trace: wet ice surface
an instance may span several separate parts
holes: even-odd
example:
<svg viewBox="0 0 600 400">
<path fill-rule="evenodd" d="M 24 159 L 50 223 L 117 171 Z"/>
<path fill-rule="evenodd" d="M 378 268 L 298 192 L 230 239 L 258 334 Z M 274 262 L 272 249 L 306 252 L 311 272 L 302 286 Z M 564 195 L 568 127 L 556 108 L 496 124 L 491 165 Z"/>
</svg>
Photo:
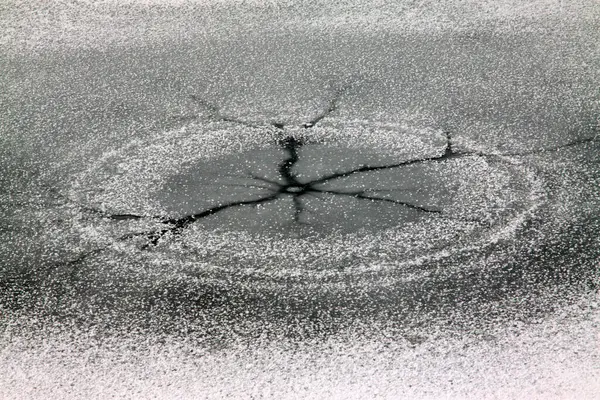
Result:
<svg viewBox="0 0 600 400">
<path fill-rule="evenodd" d="M 379 14 L 360 4 L 283 6 L 217 4 L 178 9 L 146 5 L 50 6 L 50 12 L 72 18 L 69 30 L 43 19 L 29 36 L 13 26 L 0 42 L 6 47 L 0 100 L 7 111 L 1 119 L 0 268 L 2 335 L 0 397 L 22 398 L 127 396 L 177 398 L 218 397 L 383 398 L 411 397 L 594 398 L 598 382 L 597 311 L 599 202 L 596 8 L 583 1 L 563 6 L 540 0 L 532 13 L 502 1 L 499 5 L 381 5 Z M 42 18 L 21 5 L 10 10 L 21 19 Z M 130 29 L 119 23 L 130 18 L 146 22 Z M 139 35 L 145 25 L 152 35 Z M 113 371 L 131 370 L 125 377 Z"/>
</svg>

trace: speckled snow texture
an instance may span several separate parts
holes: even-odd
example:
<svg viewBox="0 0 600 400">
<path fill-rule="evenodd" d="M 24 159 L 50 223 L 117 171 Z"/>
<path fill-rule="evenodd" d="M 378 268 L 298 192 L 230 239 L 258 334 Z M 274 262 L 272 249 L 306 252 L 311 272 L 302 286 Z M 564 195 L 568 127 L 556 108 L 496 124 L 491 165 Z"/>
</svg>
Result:
<svg viewBox="0 0 600 400">
<path fill-rule="evenodd" d="M 375 343 L 352 335 L 325 341 L 308 341 L 301 343 L 278 342 L 251 346 L 241 344 L 213 352 L 194 341 L 131 337 L 104 339 L 95 332 L 75 336 L 44 332 L 44 339 L 3 336 L 6 345 L 0 352 L 0 399 L 20 399 L 197 399 L 245 398 L 268 399 L 497 399 L 596 399 L 600 388 L 600 347 L 598 307 L 597 299 L 589 299 L 564 311 L 561 315 L 526 326 L 517 321 L 508 328 L 459 337 L 447 338 L 442 331 L 427 331 L 419 338 L 396 336 Z"/>
<path fill-rule="evenodd" d="M 600 6 L 593 0 L 386 1 L 80 0 L 10 0 L 0 3 L 0 311 L 0 399 L 192 399 L 203 398 L 338 399 L 399 398 L 596 399 L 600 390 L 600 346 L 599 342 L 600 188 L 599 143 L 599 134 Z M 148 246 L 148 234 L 128 238 L 127 234 L 164 229 L 160 219 L 177 215 L 177 179 L 188 178 L 214 161 L 216 167 L 242 156 L 266 178 L 277 174 L 277 163 L 271 159 L 284 134 L 315 145 L 300 157 L 298 168 L 307 176 L 362 153 L 382 162 L 437 156 L 443 152 L 448 132 L 455 148 L 472 156 L 328 184 L 335 191 L 410 179 L 428 186 L 409 189 L 409 200 L 444 209 L 445 216 L 399 214 L 398 224 L 336 232 L 325 229 L 314 236 L 240 224 L 235 213 L 214 216 Z M 357 220 L 368 221 L 374 209 L 332 197 L 331 202 L 311 210 L 318 221 L 349 204 Z M 319 114 L 345 86 L 334 110 L 310 129 L 301 126 Z M 266 206 L 242 213 L 251 222 L 260 221 Z M 136 214 L 140 219 L 110 219 L 119 214 Z M 273 222 L 287 222 L 275 209 Z M 204 199 L 192 193 L 190 204 Z"/>
<path fill-rule="evenodd" d="M 473 0 L 458 2 L 440 2 L 429 0 L 416 2 L 383 0 L 365 3 L 351 0 L 331 2 L 322 0 L 304 1 L 250 0 L 242 3 L 228 0 L 140 0 L 118 1 L 109 0 L 93 1 L 46 1 L 8 0 L 2 7 L 2 22 L 5 27 L 0 44 L 33 50 L 42 50 L 49 47 L 99 47 L 135 44 L 175 37 L 185 40 L 200 34 L 214 33 L 223 34 L 263 28 L 285 31 L 296 30 L 307 32 L 323 31 L 414 32 L 437 34 L 446 30 L 469 30 L 493 26 L 507 33 L 516 28 L 525 29 L 532 28 L 541 19 L 567 20 L 575 19 L 590 21 L 598 18 L 598 6 L 591 1 L 532 0 L 528 1 L 506 0 Z"/>
</svg>

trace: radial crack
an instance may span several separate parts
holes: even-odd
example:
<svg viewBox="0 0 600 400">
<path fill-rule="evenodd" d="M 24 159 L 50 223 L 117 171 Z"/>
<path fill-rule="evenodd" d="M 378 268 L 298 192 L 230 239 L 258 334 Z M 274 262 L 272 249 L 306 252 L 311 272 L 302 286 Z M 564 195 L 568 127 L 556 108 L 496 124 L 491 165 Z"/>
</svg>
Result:
<svg viewBox="0 0 600 400">
<path fill-rule="evenodd" d="M 376 166 L 366 165 L 362 165 L 357 168 L 348 171 L 338 172 L 322 177 L 311 182 L 314 184 L 319 184 L 328 182 L 332 180 L 348 177 L 357 173 L 370 172 L 396 168 L 430 162 L 439 162 L 450 158 L 444 154 L 444 155 L 409 160 L 394 164 Z M 453 153 L 453 158 L 474 155 L 471 153 L 460 153 L 460 155 Z"/>
<path fill-rule="evenodd" d="M 278 169 L 280 174 L 285 181 L 286 185 L 298 186 L 302 185 L 292 173 L 292 169 L 299 159 L 298 150 L 302 145 L 302 141 L 299 140 L 291 136 L 289 136 L 281 141 L 281 145 L 288 154 L 288 158 L 283 160 Z"/>
<path fill-rule="evenodd" d="M 414 159 L 403 161 L 398 163 L 378 166 L 362 165 L 357 168 L 346 171 L 334 173 L 320 178 L 310 183 L 315 184 L 319 184 L 328 182 L 333 180 L 347 177 L 357 173 L 378 171 L 381 170 L 391 169 L 430 162 L 439 162 L 447 160 L 451 158 L 456 158 L 477 155 L 474 153 L 462 152 L 458 152 L 453 149 L 451 137 L 449 132 L 445 132 L 446 139 L 446 145 L 442 154 L 440 155 Z"/>
<path fill-rule="evenodd" d="M 114 214 L 97 208 L 86 206 L 80 204 L 76 201 L 69 199 L 68 196 L 60 195 L 69 201 L 74 204 L 83 212 L 97 215 L 101 218 L 123 221 L 121 220 L 137 220 L 149 218 L 161 218 L 159 217 L 133 214 L 131 213 L 120 213 Z"/>
<path fill-rule="evenodd" d="M 375 197 L 364 195 L 365 191 L 349 192 L 326 190 L 317 190 L 318 192 L 336 195 L 348 196 L 360 199 L 376 201 L 388 202 L 401 205 L 408 208 L 413 209 L 417 211 L 431 213 L 441 214 L 444 212 L 436 209 L 432 209 L 416 205 L 398 200 L 385 198 Z"/>
<path fill-rule="evenodd" d="M 251 188 L 258 189 L 265 189 L 270 190 L 273 188 L 268 186 L 263 186 L 255 184 L 235 184 L 223 183 L 219 183 L 220 186 L 237 187 Z"/>
<path fill-rule="evenodd" d="M 153 219 L 159 219 L 162 217 L 154 216 L 148 216 L 132 214 L 128 213 L 118 214 L 114 214 L 104 211 L 88 207 L 82 207 L 82 210 L 91 213 L 96 214 L 100 216 L 100 218 L 115 220 L 119 221 L 130 220 Z"/>
<path fill-rule="evenodd" d="M 142 236 L 146 236 L 152 245 L 156 245 L 160 239 L 168 233 L 179 234 L 190 225 L 203 218 L 210 216 L 227 209 L 247 205 L 257 205 L 274 200 L 278 197 L 276 194 L 257 199 L 233 202 L 213 207 L 198 213 L 192 214 L 177 218 L 167 218 L 162 220 L 161 222 L 166 225 L 171 225 L 167 228 L 129 234 L 122 236 L 121 240 Z M 149 247 L 146 244 L 143 248 Z"/>
<path fill-rule="evenodd" d="M 376 193 L 383 192 L 395 192 L 414 191 L 418 191 L 422 189 L 418 187 L 402 187 L 400 188 L 395 188 L 379 189 L 373 188 L 365 189 L 364 192 Z"/>
</svg>

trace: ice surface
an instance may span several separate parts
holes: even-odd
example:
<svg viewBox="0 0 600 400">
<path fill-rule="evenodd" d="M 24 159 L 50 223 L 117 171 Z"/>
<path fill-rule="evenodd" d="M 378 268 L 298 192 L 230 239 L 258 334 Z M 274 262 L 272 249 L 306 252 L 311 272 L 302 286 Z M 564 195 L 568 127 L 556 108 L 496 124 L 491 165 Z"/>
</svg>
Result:
<svg viewBox="0 0 600 400">
<path fill-rule="evenodd" d="M 0 147 L 0 398 L 147 398 L 250 397 L 281 398 L 594 398 L 598 388 L 597 303 L 599 244 L 598 93 L 598 5 L 592 1 L 340 1 L 132 1 L 11 1 L 1 8 Z"/>
</svg>

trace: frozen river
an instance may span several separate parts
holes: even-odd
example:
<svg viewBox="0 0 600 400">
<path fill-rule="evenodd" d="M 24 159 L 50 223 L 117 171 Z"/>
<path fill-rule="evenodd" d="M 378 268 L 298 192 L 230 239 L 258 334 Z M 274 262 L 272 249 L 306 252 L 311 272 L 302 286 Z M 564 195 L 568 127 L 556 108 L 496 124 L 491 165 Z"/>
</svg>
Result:
<svg viewBox="0 0 600 400">
<path fill-rule="evenodd" d="M 0 18 L 9 28 L 1 35 L 0 120 L 0 397 L 11 398 L 219 398 L 594 398 L 600 379 L 598 298 L 600 247 L 599 6 L 592 1 L 468 2 L 376 2 L 309 3 L 200 1 L 9 3 Z"/>
</svg>

